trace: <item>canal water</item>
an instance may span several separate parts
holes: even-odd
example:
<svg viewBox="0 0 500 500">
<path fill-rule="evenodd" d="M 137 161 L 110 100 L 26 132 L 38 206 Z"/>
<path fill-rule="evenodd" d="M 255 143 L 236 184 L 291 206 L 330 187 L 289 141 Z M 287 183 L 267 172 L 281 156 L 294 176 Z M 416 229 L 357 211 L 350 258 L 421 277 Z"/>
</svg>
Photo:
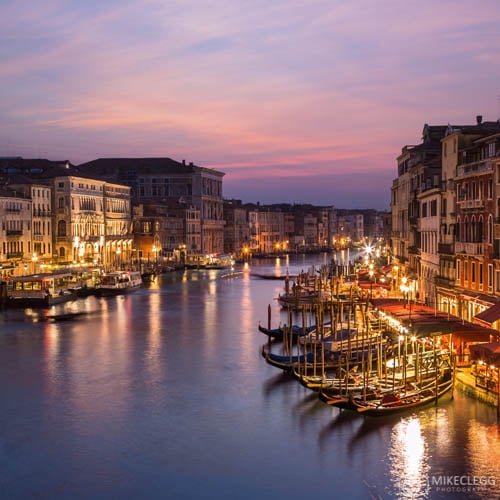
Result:
<svg viewBox="0 0 500 500">
<path fill-rule="evenodd" d="M 330 262 L 331 255 L 273 259 L 252 263 L 233 278 L 224 278 L 225 270 L 175 272 L 158 277 L 156 282 L 130 295 L 112 298 L 89 297 L 58 308 L 87 313 L 72 321 L 47 322 L 39 319 L 39 311 L 5 310 L 0 313 L 0 498 L 137 499 L 240 499 L 487 498 L 500 498 L 500 440 L 495 409 L 457 393 L 441 401 L 438 406 L 389 418 L 366 417 L 325 406 L 316 395 L 265 362 L 259 348 L 267 341 L 257 328 L 259 321 L 266 325 L 269 304 L 273 326 L 285 320 L 275 299 L 283 289 L 283 281 L 262 279 L 255 274 L 291 274 Z"/>
</svg>

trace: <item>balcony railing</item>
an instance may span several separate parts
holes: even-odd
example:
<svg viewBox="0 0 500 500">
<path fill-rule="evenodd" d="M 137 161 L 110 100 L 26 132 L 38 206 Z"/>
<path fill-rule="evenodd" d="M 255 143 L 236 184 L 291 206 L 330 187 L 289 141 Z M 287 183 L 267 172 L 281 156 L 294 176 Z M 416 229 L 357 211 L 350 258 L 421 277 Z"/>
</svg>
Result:
<svg viewBox="0 0 500 500">
<path fill-rule="evenodd" d="M 436 276 L 434 279 L 434 284 L 437 286 L 452 288 L 455 284 L 455 279 L 453 278 L 449 278 L 440 276 Z"/>
<path fill-rule="evenodd" d="M 21 236 L 23 233 L 23 231 L 21 230 L 7 229 L 6 231 L 6 235 L 9 236 Z"/>
<path fill-rule="evenodd" d="M 485 204 L 485 200 L 481 199 L 475 199 L 473 200 L 462 200 L 464 201 L 457 200 L 457 206 L 459 206 L 462 210 L 467 209 L 473 209 L 484 208 Z"/>
<path fill-rule="evenodd" d="M 7 259 L 23 258 L 23 252 L 10 252 L 12 253 L 7 253 Z"/>
<path fill-rule="evenodd" d="M 491 160 L 482 160 L 482 161 L 461 165 L 457 166 L 457 178 L 477 174 L 484 173 L 493 172 L 493 164 Z"/>
<path fill-rule="evenodd" d="M 481 255 L 485 254 L 484 253 L 483 243 L 458 242 L 455 242 L 455 252 L 458 254 Z"/>
<path fill-rule="evenodd" d="M 454 253 L 453 243 L 439 243 L 438 246 L 438 253 L 440 254 L 449 255 L 453 255 Z"/>
</svg>

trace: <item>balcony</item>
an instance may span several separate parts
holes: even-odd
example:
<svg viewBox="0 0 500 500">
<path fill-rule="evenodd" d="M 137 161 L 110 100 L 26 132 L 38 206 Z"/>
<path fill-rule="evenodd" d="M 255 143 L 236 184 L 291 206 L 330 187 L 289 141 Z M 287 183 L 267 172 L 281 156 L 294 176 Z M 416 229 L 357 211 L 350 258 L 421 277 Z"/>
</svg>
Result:
<svg viewBox="0 0 500 500">
<path fill-rule="evenodd" d="M 458 178 L 493 172 L 493 164 L 491 160 L 485 160 L 481 161 L 468 164 L 460 165 L 457 168 L 457 178 Z"/>
<path fill-rule="evenodd" d="M 447 288 L 453 288 L 455 284 L 455 279 L 448 278 L 440 276 L 436 276 L 434 279 L 434 283 L 436 287 L 437 286 Z"/>
<path fill-rule="evenodd" d="M 454 255 L 453 243 L 439 243 L 438 246 L 438 254 L 447 255 Z"/>
<path fill-rule="evenodd" d="M 419 247 L 415 246 L 409 246 L 408 248 L 408 252 L 409 254 L 420 255 L 421 252 Z"/>
<path fill-rule="evenodd" d="M 473 200 L 462 200 L 464 201 L 457 200 L 457 206 L 461 208 L 462 210 L 471 209 L 483 209 L 485 206 L 485 200 L 481 199 L 477 199 Z"/>
<path fill-rule="evenodd" d="M 23 257 L 23 252 L 10 252 L 12 253 L 7 253 L 7 259 L 19 259 Z"/>
<path fill-rule="evenodd" d="M 483 243 L 458 242 L 455 242 L 455 253 L 457 254 L 480 255 L 484 255 L 484 250 Z"/>
<path fill-rule="evenodd" d="M 7 229 L 6 231 L 6 235 L 9 236 L 22 236 L 23 232 L 22 230 Z"/>
</svg>

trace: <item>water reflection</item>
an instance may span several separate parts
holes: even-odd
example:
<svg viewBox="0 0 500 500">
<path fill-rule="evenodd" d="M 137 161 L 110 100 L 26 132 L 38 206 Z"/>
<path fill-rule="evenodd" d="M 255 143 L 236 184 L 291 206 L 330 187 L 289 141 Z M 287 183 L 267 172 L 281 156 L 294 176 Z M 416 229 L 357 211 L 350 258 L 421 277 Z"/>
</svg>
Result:
<svg viewBox="0 0 500 500">
<path fill-rule="evenodd" d="M 467 454 L 470 465 L 471 472 L 467 482 L 473 483 L 476 491 L 485 495 L 489 498 L 500 498 L 500 438 L 498 424 L 489 425 L 473 420 L 469 422 L 468 435 L 468 441 Z"/>
<path fill-rule="evenodd" d="M 427 493 L 427 487 L 426 478 L 430 468 L 428 462 L 428 452 L 420 421 L 416 416 L 401 419 L 393 428 L 389 445 L 388 455 L 389 463 L 389 471 L 397 498 L 405 498 L 412 499 L 425 497 Z"/>
<path fill-rule="evenodd" d="M 145 369 L 149 375 L 151 380 L 157 380 L 163 378 L 163 370 L 166 368 L 162 362 L 162 349 L 163 345 L 162 332 L 162 322 L 163 318 L 162 311 L 162 298 L 160 293 L 153 293 L 149 296 L 148 307 L 148 314 L 146 317 L 148 323 L 146 332 L 146 346 L 144 354 L 144 365 Z"/>
<path fill-rule="evenodd" d="M 0 415 L 0 443 L 7 443 L 1 478 L 5 498 L 32 498 L 48 491 L 47 496 L 66 498 L 171 498 L 230 497 L 299 499 L 431 497 L 425 488 L 430 477 L 446 474 L 480 475 L 497 473 L 499 440 L 495 411 L 461 395 L 437 408 L 400 416 L 378 419 L 328 407 L 290 376 L 266 364 L 259 351 L 268 338 L 257 330 L 259 320 L 267 325 L 267 307 L 271 305 L 273 327 L 289 319 L 274 299 L 283 289 L 283 281 L 257 279 L 255 274 L 295 274 L 310 267 L 310 259 L 299 256 L 247 265 L 236 279 L 222 279 L 219 271 L 188 271 L 159 276 L 155 282 L 129 296 L 98 299 L 91 297 L 65 307 L 90 313 L 77 320 L 51 323 L 34 320 L 23 311 L 1 311 L 0 353 L 2 408 Z M 322 257 L 313 263 L 318 266 L 330 260 Z M 489 496 L 499 496 L 498 486 Z"/>
</svg>

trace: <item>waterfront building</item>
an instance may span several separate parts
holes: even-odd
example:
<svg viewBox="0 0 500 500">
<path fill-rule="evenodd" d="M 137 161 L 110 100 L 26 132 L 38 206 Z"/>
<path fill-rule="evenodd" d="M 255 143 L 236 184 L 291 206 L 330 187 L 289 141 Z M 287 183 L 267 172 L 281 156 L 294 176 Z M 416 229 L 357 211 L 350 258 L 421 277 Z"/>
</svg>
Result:
<svg viewBox="0 0 500 500">
<path fill-rule="evenodd" d="M 128 187 L 110 184 L 100 180 L 69 175 L 67 176 L 57 176 L 51 179 L 53 195 L 56 263 L 59 265 L 103 265 L 109 268 L 117 268 L 128 263 L 131 257 L 132 239 L 129 234 L 130 218 L 130 196 Z"/>
<path fill-rule="evenodd" d="M 31 260 L 30 271 L 34 273 L 43 271 L 46 265 L 51 263 L 52 259 L 53 238 L 52 231 L 52 203 L 51 188 L 48 186 L 24 176 L 13 176 L 8 185 L 9 189 L 13 190 L 17 193 L 31 199 L 32 212 L 31 223 L 31 255 L 26 255 L 23 257 Z"/>
<path fill-rule="evenodd" d="M 185 262 L 187 254 L 201 254 L 201 225 L 200 210 L 184 203 L 172 202 L 159 205 L 146 204 L 133 207 L 133 225 L 135 260 L 141 263 L 148 262 L 166 261 L 174 265 Z"/>
<path fill-rule="evenodd" d="M 284 249 L 286 252 L 289 248 L 282 248 L 288 244 L 284 237 L 284 214 L 279 208 L 261 207 L 257 207 L 249 210 L 248 215 L 250 235 L 250 251 L 255 254 L 260 254 L 281 253 Z"/>
<path fill-rule="evenodd" d="M 248 220 L 248 212 L 240 200 L 224 200 L 224 219 L 225 223 L 224 232 L 224 254 L 232 254 L 236 257 L 241 258 L 248 258 L 250 250 L 250 230 Z"/>
<path fill-rule="evenodd" d="M 421 263 L 421 231 L 420 227 L 421 209 L 419 195 L 428 189 L 435 188 L 440 185 L 441 175 L 441 140 L 445 133 L 447 126 L 430 126 L 425 123 L 422 134 L 422 142 L 417 145 L 408 145 L 403 147 L 401 153 L 397 158 L 398 170 L 398 177 L 394 180 L 391 190 L 392 234 L 392 252 L 394 263 L 399 267 L 398 280 L 405 278 L 405 283 L 397 282 L 395 286 L 405 286 L 404 293 L 412 300 L 420 299 L 421 293 L 420 287 L 422 274 Z M 428 261 L 425 268 L 426 273 L 435 272 L 434 264 Z"/>
<path fill-rule="evenodd" d="M 32 236 L 31 232 L 32 218 L 32 201 L 29 196 L 6 188 L 0 188 L 0 220 L 1 224 L 0 231 L 0 272 L 3 277 L 14 274 L 21 274 L 29 272 L 33 272 L 32 249 Z"/>
<path fill-rule="evenodd" d="M 123 183 L 131 188 L 132 202 L 135 206 L 141 204 L 155 204 L 159 205 L 169 202 L 183 202 L 198 209 L 201 215 L 201 251 L 207 253 L 222 253 L 224 249 L 224 230 L 222 184 L 224 173 L 211 169 L 196 166 L 192 163 L 178 162 L 169 158 L 101 158 L 82 164 L 78 166 L 82 173 L 114 183 Z"/>
<path fill-rule="evenodd" d="M 489 158 L 478 149 L 480 143 L 500 131 L 498 122 L 483 122 L 482 117 L 478 116 L 475 125 L 455 126 L 449 125 L 442 141 L 442 178 L 440 240 L 438 245 L 439 261 L 439 273 L 435 280 L 436 288 L 437 308 L 468 320 L 474 320 L 475 316 L 485 310 L 495 300 L 492 295 L 494 287 L 494 273 L 491 259 L 494 240 L 493 232 L 495 185 L 492 177 L 495 154 Z M 479 160 L 483 154 L 483 161 Z"/>
<path fill-rule="evenodd" d="M 478 121 L 478 129 L 482 132 L 481 137 L 476 138 L 468 145 L 462 148 L 459 156 L 455 180 L 457 229 L 455 248 L 457 273 L 456 282 L 462 304 L 459 312 L 462 318 L 471 321 L 476 316 L 495 304 L 497 300 L 495 293 L 500 283 L 495 284 L 494 226 L 495 210 L 495 167 L 499 160 L 500 148 L 500 124 L 496 122 L 491 123 Z M 497 133 L 490 133 L 496 129 Z"/>
<path fill-rule="evenodd" d="M 418 198 L 421 213 L 419 224 L 421 246 L 420 251 L 419 285 L 418 287 L 420 296 L 423 302 L 427 305 L 435 305 L 436 298 L 435 279 L 439 273 L 439 265 L 438 246 L 440 226 L 440 215 L 439 210 L 441 199 L 441 193 L 440 182 L 435 182 L 424 189 L 418 194 Z M 436 181 L 440 179 L 433 179 Z"/>
</svg>

